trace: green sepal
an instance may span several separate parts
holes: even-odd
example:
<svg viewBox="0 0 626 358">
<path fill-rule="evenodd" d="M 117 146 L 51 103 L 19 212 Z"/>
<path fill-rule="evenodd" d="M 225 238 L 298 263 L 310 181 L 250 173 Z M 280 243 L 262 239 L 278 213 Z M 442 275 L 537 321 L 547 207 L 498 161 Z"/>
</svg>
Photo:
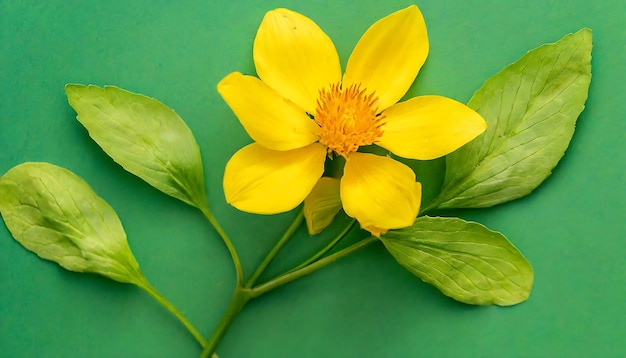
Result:
<svg viewBox="0 0 626 358">
<path fill-rule="evenodd" d="M 569 34 L 556 43 L 544 45 L 530 52 L 491 78 L 477 91 L 468 104 L 486 119 L 488 126 L 486 132 L 471 142 L 446 157 L 446 173 L 441 192 L 427 208 L 472 208 L 487 207 L 513 200 L 529 194 L 546 179 L 564 154 L 573 135 L 577 118 L 584 108 L 591 79 L 591 59 L 592 39 L 591 30 L 583 29 L 574 34 Z"/>
<path fill-rule="evenodd" d="M 115 161 L 128 171 L 164 193 L 183 201 L 202 210 L 208 210 L 204 182 L 204 172 L 199 147 L 191 131 L 181 118 L 171 109 L 162 103 L 152 98 L 137 94 L 112 86 L 103 87 L 69 84 L 65 88 L 69 103 L 77 113 L 77 119 L 88 131 L 92 139 Z"/>
<path fill-rule="evenodd" d="M 480 224 L 456 218 L 450 218 L 422 216 L 418 218 L 412 226 L 402 229 L 390 231 L 379 238 L 400 265 L 424 281 L 433 285 L 446 295 L 460 302 L 477 305 L 485 305 L 494 304 L 504 306 L 517 304 L 524 301 L 529 297 L 533 284 L 534 273 L 531 265 L 517 249 L 500 233 L 492 231 Z"/>
<path fill-rule="evenodd" d="M 17 242 L 40 257 L 57 263 L 64 268 L 71 271 L 96 273 L 120 282 L 131 283 L 144 287 L 146 281 L 129 247 L 123 227 L 116 213 L 102 198 L 97 195 L 87 183 L 69 170 L 47 163 L 27 162 L 13 168 L 0 178 L 0 212 L 8 229 Z"/>
</svg>

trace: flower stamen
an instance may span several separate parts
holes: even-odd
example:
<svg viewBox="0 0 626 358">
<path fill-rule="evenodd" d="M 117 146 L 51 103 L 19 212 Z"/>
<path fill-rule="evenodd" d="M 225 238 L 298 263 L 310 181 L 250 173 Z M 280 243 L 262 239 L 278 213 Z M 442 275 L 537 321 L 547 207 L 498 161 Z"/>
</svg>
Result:
<svg viewBox="0 0 626 358">
<path fill-rule="evenodd" d="M 354 84 L 343 90 L 340 84 L 333 84 L 328 88 L 322 89 L 319 94 L 314 119 L 321 129 L 319 142 L 327 147 L 329 155 L 333 152 L 347 158 L 349 153 L 356 152 L 359 147 L 372 144 L 382 136 L 383 132 L 382 128 L 384 116 L 378 113 L 378 99 L 374 93 L 367 94 L 365 89 L 361 89 L 359 84 Z"/>
</svg>

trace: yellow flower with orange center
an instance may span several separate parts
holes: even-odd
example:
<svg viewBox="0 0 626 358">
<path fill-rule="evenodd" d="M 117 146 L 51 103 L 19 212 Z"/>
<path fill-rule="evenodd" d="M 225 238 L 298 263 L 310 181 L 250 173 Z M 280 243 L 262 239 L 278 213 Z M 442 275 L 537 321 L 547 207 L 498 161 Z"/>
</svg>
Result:
<svg viewBox="0 0 626 358">
<path fill-rule="evenodd" d="M 423 160 L 435 159 L 451 152 L 473 139 L 486 129 L 486 123 L 480 115 L 463 104 L 441 96 L 421 96 L 397 103 L 410 87 L 426 59 L 429 47 L 425 23 L 417 6 L 413 5 L 383 18 L 371 26 L 360 39 L 349 59 L 343 77 L 338 56 L 331 39 L 309 18 L 287 9 L 277 9 L 268 12 L 261 23 L 254 42 L 253 56 L 258 78 L 235 72 L 228 75 L 218 84 L 218 91 L 236 115 L 247 132 L 255 142 L 236 152 L 225 167 L 224 189 L 227 202 L 243 211 L 264 214 L 280 213 L 293 209 L 305 199 L 323 175 L 325 159 L 337 156 L 344 157 L 346 161 L 339 191 L 342 205 L 348 215 L 357 219 L 363 228 L 378 236 L 390 229 L 410 226 L 418 214 L 421 200 L 421 187 L 410 168 L 392 158 L 358 151 L 360 147 L 375 144 L 401 157 Z"/>
</svg>

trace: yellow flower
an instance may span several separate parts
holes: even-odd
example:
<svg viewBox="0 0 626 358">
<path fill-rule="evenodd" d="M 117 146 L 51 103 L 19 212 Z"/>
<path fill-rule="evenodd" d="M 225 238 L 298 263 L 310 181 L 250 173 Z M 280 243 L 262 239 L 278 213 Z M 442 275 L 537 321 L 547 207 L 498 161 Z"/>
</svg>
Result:
<svg viewBox="0 0 626 358">
<path fill-rule="evenodd" d="M 309 18 L 287 9 L 276 9 L 266 14 L 258 30 L 254 43 L 253 55 L 258 78 L 235 72 L 228 75 L 218 84 L 218 91 L 236 115 L 247 132 L 255 142 L 236 152 L 225 167 L 224 186 L 226 200 L 238 209 L 253 213 L 270 214 L 288 211 L 299 205 L 311 191 L 322 175 L 326 158 L 336 155 L 344 157 L 346 162 L 340 184 L 340 197 L 345 212 L 358 220 L 362 227 L 377 236 L 391 229 L 410 226 L 418 214 L 421 197 L 421 187 L 411 169 L 387 156 L 358 152 L 360 146 L 375 144 L 401 157 L 424 160 L 434 159 L 450 153 L 482 133 L 486 127 L 485 121 L 475 112 L 463 104 L 441 96 L 421 96 L 396 104 L 410 87 L 427 56 L 429 47 L 425 23 L 419 9 L 414 5 L 379 20 L 364 33 L 351 55 L 342 78 L 338 55 L 330 38 Z"/>
</svg>

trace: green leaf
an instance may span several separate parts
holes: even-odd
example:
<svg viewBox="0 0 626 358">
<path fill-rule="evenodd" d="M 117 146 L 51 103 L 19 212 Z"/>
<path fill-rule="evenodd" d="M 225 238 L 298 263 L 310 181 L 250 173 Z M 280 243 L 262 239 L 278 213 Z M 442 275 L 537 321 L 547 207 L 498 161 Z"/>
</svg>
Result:
<svg viewBox="0 0 626 358">
<path fill-rule="evenodd" d="M 209 210 L 205 192 L 203 168 L 199 148 L 191 131 L 180 117 L 171 109 L 157 100 L 139 94 L 135 94 L 113 86 L 98 87 L 71 84 L 66 86 L 66 93 L 70 104 L 78 114 L 77 119 L 88 131 L 93 140 L 115 161 L 125 169 L 164 193 L 181 200 L 202 210 Z"/>
<path fill-rule="evenodd" d="M 533 283 L 533 271 L 531 265 L 524 257 L 502 234 L 492 231 L 477 223 L 464 221 L 458 218 L 448 218 L 423 216 L 416 219 L 415 223 L 410 227 L 398 230 L 391 230 L 380 238 L 389 252 L 406 269 L 426 282 L 435 286 L 446 295 L 464 303 L 480 305 L 494 304 L 504 306 L 516 304 L 528 299 Z"/>
<path fill-rule="evenodd" d="M 63 168 L 46 163 L 24 163 L 13 168 L 0 178 L 0 212 L 9 231 L 20 244 L 44 259 L 56 262 L 69 271 L 96 273 L 120 282 L 132 283 L 142 287 L 146 281 L 128 245 L 125 233 L 118 217 L 113 209 L 91 189 L 87 183 L 73 173 Z"/>
<path fill-rule="evenodd" d="M 576 120 L 584 108 L 591 77 L 591 30 L 583 29 L 576 33 L 568 35 L 554 44 L 548 44 L 531 51 L 490 79 L 475 94 L 468 104 L 485 118 L 489 127 L 485 133 L 446 158 L 446 173 L 441 193 L 427 208 L 470 208 L 487 207 L 513 200 L 529 194 L 547 178 L 566 150 L 574 132 Z"/>
</svg>

